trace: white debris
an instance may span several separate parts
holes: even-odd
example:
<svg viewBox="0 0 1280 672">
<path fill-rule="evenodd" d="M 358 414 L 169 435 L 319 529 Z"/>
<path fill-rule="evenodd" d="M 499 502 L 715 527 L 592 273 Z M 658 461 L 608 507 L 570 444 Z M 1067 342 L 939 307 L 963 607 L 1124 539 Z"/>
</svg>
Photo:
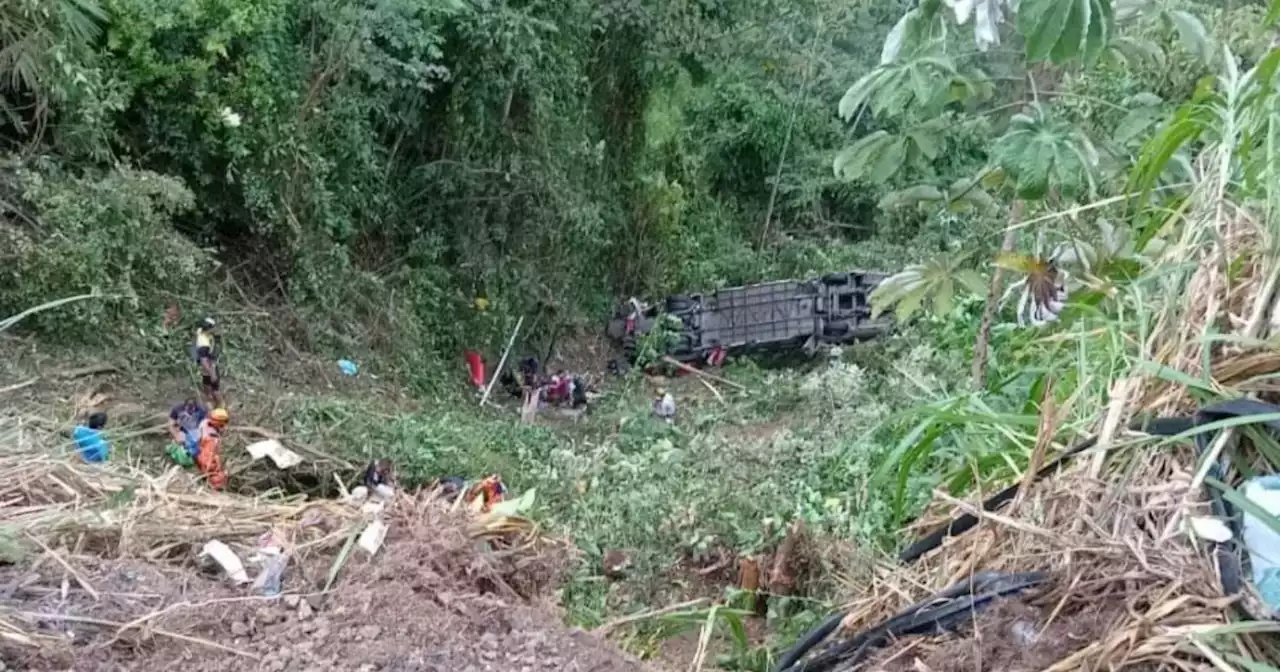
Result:
<svg viewBox="0 0 1280 672">
<path fill-rule="evenodd" d="M 240 126 L 242 122 L 242 116 L 234 112 L 228 107 L 224 107 L 220 112 L 220 117 L 223 124 L 228 127 L 235 128 Z"/>
<path fill-rule="evenodd" d="M 1234 536 L 1229 528 L 1220 518 L 1195 516 L 1188 519 L 1190 530 L 1196 536 L 1217 543 L 1225 543 Z"/>
<path fill-rule="evenodd" d="M 302 462 L 303 458 L 296 453 L 283 446 L 280 441 L 272 439 L 256 442 L 248 445 L 246 449 L 254 460 L 258 460 L 265 456 L 270 458 L 278 469 L 288 469 Z"/>
<path fill-rule="evenodd" d="M 375 519 L 369 524 L 361 534 L 358 540 L 357 545 L 371 555 L 375 554 L 380 548 L 385 538 L 387 531 L 387 525 L 380 520 Z"/>
<path fill-rule="evenodd" d="M 206 543 L 200 555 L 202 557 L 208 556 L 213 558 L 223 569 L 229 578 L 234 582 L 238 584 L 248 583 L 250 580 L 238 555 L 224 543 L 215 539 Z"/>
<path fill-rule="evenodd" d="M 653 402 L 653 414 L 665 420 L 669 423 L 673 422 L 676 412 L 676 403 L 674 397 L 668 392 L 663 392 L 661 396 Z"/>
</svg>

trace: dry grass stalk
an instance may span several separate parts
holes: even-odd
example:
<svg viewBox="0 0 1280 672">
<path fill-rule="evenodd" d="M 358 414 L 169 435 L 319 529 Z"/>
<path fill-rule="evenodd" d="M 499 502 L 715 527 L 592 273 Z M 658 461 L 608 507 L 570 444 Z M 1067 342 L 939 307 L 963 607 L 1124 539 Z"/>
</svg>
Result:
<svg viewBox="0 0 1280 672">
<path fill-rule="evenodd" d="M 1202 506 L 1203 463 L 1190 447 L 1131 448 L 1122 460 L 1106 460 L 1105 453 L 1033 486 L 1024 480 L 1019 506 L 996 513 L 980 512 L 980 507 L 937 492 L 934 503 L 910 531 L 923 533 L 960 511 L 978 514 L 981 524 L 908 567 L 879 567 L 873 580 L 850 603 L 844 627 L 859 631 L 948 585 L 980 571 L 1046 571 L 1053 579 L 1039 594 L 1023 599 L 1048 616 L 1044 625 L 1116 603 L 1115 619 L 1095 641 L 1086 641 L 1048 666 L 1052 672 L 1127 668 L 1203 669 L 1213 666 L 1212 651 L 1193 637 L 1227 623 L 1234 599 L 1223 598 L 1215 564 L 1182 529 L 1181 519 Z M 1246 211 L 1220 199 L 1206 198 L 1186 213 L 1182 239 L 1168 249 L 1168 262 L 1183 264 L 1161 294 L 1166 300 L 1139 351 L 1142 358 L 1200 380 L 1207 362 L 1213 388 L 1275 393 L 1280 386 L 1255 380 L 1280 372 L 1280 352 L 1263 346 L 1278 285 L 1277 271 L 1259 251 L 1266 240 L 1262 225 Z M 1173 416 L 1191 411 L 1198 404 L 1186 388 L 1165 378 L 1136 376 L 1116 383 L 1101 423 L 1104 446 L 1139 412 Z M 901 656 L 903 646 L 915 647 L 916 666 L 946 639 L 915 640 L 891 646 L 886 659 Z M 1209 341 L 1203 335 L 1215 330 L 1238 338 Z M 1036 454 L 1053 417 L 1046 417 L 1039 431 Z M 1218 450 L 1231 439 L 1231 432 L 1219 434 Z M 1256 649 L 1257 642 L 1241 636 L 1240 646 Z M 1201 194 L 1215 194 L 1214 185 L 1204 184 Z"/>
</svg>

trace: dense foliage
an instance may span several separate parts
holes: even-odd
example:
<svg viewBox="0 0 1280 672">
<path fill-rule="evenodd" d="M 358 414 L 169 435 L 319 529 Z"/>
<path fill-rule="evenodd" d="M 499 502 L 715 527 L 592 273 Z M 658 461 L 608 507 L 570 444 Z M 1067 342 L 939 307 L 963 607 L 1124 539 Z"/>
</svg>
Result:
<svg viewBox="0 0 1280 672">
<path fill-rule="evenodd" d="M 7 41 L 0 63 L 6 145 L 0 314 L 88 290 L 114 299 L 78 305 L 58 315 L 59 335 L 98 333 L 97 325 L 151 321 L 172 297 L 198 295 L 230 277 L 294 307 L 304 336 L 330 346 L 387 345 L 407 361 L 429 359 L 494 337 L 517 314 L 548 313 L 558 321 L 601 317 L 616 296 L 757 279 L 772 273 L 808 272 L 879 259 L 867 249 L 824 253 L 829 241 L 864 241 L 886 224 L 876 211 L 877 193 L 824 171 L 830 149 L 850 134 L 829 106 L 849 75 L 872 63 L 879 49 L 864 39 L 867 30 L 895 21 L 905 2 L 859 7 L 824 0 L 802 3 L 537 0 L 533 2 L 244 0 L 60 0 L 54 4 L 13 0 L 0 8 Z M 475 296 L 488 296 L 497 318 L 471 309 Z M 110 194 L 106 202 L 70 207 L 91 193 Z"/>
</svg>

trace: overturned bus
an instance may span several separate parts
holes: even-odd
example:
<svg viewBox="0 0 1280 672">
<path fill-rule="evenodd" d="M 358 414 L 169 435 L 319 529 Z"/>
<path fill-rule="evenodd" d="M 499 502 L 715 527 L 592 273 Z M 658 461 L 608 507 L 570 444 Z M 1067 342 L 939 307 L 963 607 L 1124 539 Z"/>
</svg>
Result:
<svg viewBox="0 0 1280 672">
<path fill-rule="evenodd" d="M 866 271 L 829 273 L 810 280 L 785 280 L 721 289 L 708 294 L 670 295 L 659 305 L 647 306 L 632 298 L 608 324 L 607 335 L 622 345 L 631 359 L 636 358 L 638 341 L 658 327 L 669 331 L 663 342 L 664 353 L 681 362 L 701 361 L 716 364 L 724 355 L 801 350 L 811 351 L 822 343 L 838 344 L 871 339 L 885 332 L 892 324 L 892 317 L 886 313 L 872 320 L 869 296 L 888 274 Z"/>
</svg>

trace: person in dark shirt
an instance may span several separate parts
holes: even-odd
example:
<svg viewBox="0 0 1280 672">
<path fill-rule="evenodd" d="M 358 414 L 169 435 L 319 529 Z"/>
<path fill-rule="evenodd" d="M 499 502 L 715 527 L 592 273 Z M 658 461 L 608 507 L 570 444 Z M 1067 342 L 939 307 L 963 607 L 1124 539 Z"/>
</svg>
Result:
<svg viewBox="0 0 1280 672">
<path fill-rule="evenodd" d="M 207 416 L 207 409 L 203 406 L 193 397 L 189 397 L 185 400 L 171 409 L 168 422 L 168 430 L 175 443 L 185 447 L 189 455 L 194 456 L 198 451 L 198 442 L 200 434 L 200 424 Z"/>
</svg>

